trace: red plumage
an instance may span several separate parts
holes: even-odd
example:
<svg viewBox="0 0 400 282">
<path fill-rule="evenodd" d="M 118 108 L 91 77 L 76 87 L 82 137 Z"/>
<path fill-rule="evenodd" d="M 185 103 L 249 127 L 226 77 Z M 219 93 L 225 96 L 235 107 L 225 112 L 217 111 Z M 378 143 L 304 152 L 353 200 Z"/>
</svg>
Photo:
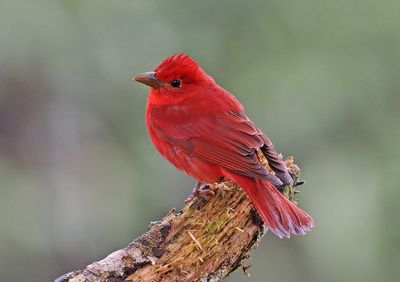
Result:
<svg viewBox="0 0 400 282">
<path fill-rule="evenodd" d="M 154 71 L 136 76 L 136 80 L 151 86 L 146 113 L 146 120 L 151 139 L 158 151 L 177 168 L 184 171 L 201 182 L 211 183 L 223 177 L 227 177 L 242 187 L 254 205 L 263 220 L 273 233 L 280 237 L 288 237 L 292 234 L 304 234 L 314 226 L 314 222 L 312 218 L 282 195 L 273 185 L 292 184 L 292 179 L 267 136 L 258 129 L 243 112 L 243 107 L 234 96 L 222 88 L 209 76 L 204 72 L 194 60 L 183 54 L 178 54 L 165 59 Z M 275 173 L 276 177 L 267 171 L 258 158 L 257 149 L 261 150 L 266 157 Z"/>
</svg>

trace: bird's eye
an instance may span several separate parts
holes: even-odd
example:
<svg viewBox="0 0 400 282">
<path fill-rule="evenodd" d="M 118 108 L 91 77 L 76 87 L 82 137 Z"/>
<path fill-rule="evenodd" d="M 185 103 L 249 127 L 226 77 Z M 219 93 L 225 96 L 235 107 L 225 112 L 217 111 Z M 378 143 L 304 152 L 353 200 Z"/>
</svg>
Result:
<svg viewBox="0 0 400 282">
<path fill-rule="evenodd" d="M 175 88 L 179 87 L 181 85 L 181 81 L 179 80 L 175 80 L 171 81 L 170 85 Z"/>
</svg>

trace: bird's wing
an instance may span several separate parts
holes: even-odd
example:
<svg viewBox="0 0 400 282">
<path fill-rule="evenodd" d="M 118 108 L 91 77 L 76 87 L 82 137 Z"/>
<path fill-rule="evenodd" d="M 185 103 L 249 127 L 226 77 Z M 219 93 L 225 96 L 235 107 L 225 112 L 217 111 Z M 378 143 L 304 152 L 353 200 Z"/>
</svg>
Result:
<svg viewBox="0 0 400 282">
<path fill-rule="evenodd" d="M 154 119 L 153 126 L 159 137 L 177 146 L 188 154 L 224 168 L 232 172 L 247 176 L 258 178 L 265 178 L 268 173 L 258 158 L 256 150 L 265 145 L 266 139 L 262 132 L 251 122 L 247 116 L 242 113 L 230 111 L 224 114 L 220 114 L 216 116 L 202 115 L 184 120 L 177 120 L 173 123 L 167 122 L 163 122 L 162 119 Z"/>
</svg>

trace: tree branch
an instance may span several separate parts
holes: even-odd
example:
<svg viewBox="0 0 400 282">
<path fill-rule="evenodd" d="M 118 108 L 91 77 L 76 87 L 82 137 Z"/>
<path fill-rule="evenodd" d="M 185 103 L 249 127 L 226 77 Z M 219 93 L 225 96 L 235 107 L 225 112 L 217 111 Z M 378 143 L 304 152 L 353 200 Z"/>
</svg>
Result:
<svg viewBox="0 0 400 282">
<path fill-rule="evenodd" d="M 220 281 L 241 266 L 246 271 L 243 261 L 249 257 L 249 251 L 256 246 L 266 229 L 250 201 L 240 187 L 229 181 L 211 184 L 210 188 L 215 191 L 215 195 L 206 199 L 201 196 L 195 198 L 186 204 L 178 214 L 173 209 L 161 220 L 150 224 L 149 230 L 132 242 L 126 247 L 112 253 L 102 260 L 91 264 L 80 270 L 69 273 L 58 278 L 54 282 L 74 282 L 105 281 L 109 282 L 126 281 Z M 299 169 L 293 162 L 291 157 L 285 161 L 296 181 L 299 174 Z M 283 193 L 291 200 L 297 191 L 294 187 L 286 187 Z"/>
</svg>

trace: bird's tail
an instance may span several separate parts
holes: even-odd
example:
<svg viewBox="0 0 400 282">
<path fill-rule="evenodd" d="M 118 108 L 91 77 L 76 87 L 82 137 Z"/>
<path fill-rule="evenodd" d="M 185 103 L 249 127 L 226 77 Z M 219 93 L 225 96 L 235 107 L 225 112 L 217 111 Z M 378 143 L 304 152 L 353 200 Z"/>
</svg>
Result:
<svg viewBox="0 0 400 282">
<path fill-rule="evenodd" d="M 284 196 L 273 186 L 266 180 L 252 178 L 231 173 L 228 173 L 231 180 L 240 185 L 252 202 L 264 222 L 274 234 L 281 238 L 285 237 L 289 238 L 290 234 L 303 235 L 314 227 L 314 220 L 305 212 L 298 207 Z"/>
</svg>

